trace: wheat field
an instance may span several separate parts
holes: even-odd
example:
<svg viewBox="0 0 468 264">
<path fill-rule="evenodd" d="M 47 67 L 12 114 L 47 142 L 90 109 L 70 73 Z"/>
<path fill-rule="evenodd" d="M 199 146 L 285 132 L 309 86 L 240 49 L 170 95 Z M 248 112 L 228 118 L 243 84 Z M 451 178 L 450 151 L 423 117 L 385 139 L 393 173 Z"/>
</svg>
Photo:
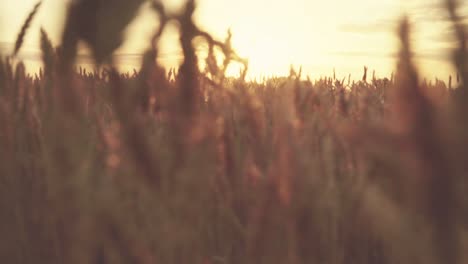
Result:
<svg viewBox="0 0 468 264">
<path fill-rule="evenodd" d="M 0 263 L 93 263 L 197 263 L 204 264 L 227 263 L 306 263 L 355 264 L 388 263 L 460 264 L 468 262 L 468 98 L 468 66 L 467 33 L 454 0 L 444 2 L 459 44 L 453 52 L 453 62 L 458 72 L 448 83 L 423 81 L 418 75 L 412 56 L 410 23 L 404 18 L 399 26 L 400 52 L 394 75 L 381 79 L 369 75 L 366 67 L 361 81 L 333 77 L 311 80 L 303 77 L 300 69 L 291 69 L 290 75 L 257 82 L 246 80 L 248 61 L 234 51 L 230 39 L 217 40 L 194 24 L 192 16 L 196 8 L 195 1 L 189 0 L 181 14 L 167 14 L 163 1 L 152 1 L 152 7 L 160 19 L 160 26 L 153 36 L 151 48 L 144 55 L 141 68 L 130 73 L 118 72 L 111 55 L 123 42 L 122 33 L 143 1 L 82 0 L 70 6 L 60 47 L 53 47 L 44 28 L 41 32 L 42 70 L 32 75 L 16 57 L 41 2 L 35 6 L 21 28 L 12 54 L 3 54 L 0 63 Z M 180 23 L 180 39 L 184 60 L 179 69 L 166 70 L 156 63 L 159 37 L 170 20 Z M 79 42 L 85 42 L 92 51 L 97 70 L 91 71 L 75 65 Z M 200 41 L 208 44 L 208 55 L 201 68 L 195 51 Z M 242 65 L 238 78 L 226 76 L 226 69 L 232 62 Z M 121 18 L 109 23 L 109 17 Z"/>
</svg>

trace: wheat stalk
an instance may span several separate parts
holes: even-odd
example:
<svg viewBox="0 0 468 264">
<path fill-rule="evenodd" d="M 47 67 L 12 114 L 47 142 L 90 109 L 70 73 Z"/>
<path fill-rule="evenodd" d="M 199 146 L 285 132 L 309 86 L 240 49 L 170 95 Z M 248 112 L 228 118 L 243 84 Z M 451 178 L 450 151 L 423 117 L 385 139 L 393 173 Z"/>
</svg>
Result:
<svg viewBox="0 0 468 264">
<path fill-rule="evenodd" d="M 23 24 L 19 34 L 18 35 L 15 43 L 15 47 L 13 52 L 13 56 L 16 56 L 21 48 L 24 42 L 24 39 L 26 35 L 27 31 L 31 25 L 32 22 L 39 9 L 42 4 L 42 0 L 40 0 L 34 7 Z"/>
</svg>

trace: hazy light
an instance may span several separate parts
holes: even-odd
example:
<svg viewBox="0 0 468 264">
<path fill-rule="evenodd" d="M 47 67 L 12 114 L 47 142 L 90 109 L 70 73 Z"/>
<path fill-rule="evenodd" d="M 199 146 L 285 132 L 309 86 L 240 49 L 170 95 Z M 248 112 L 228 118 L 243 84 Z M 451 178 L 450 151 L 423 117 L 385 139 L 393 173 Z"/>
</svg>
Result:
<svg viewBox="0 0 468 264">
<path fill-rule="evenodd" d="M 250 76 L 288 75 L 290 65 L 303 66 L 304 72 L 314 77 L 325 75 L 329 76 L 335 68 L 338 75 L 347 76 L 349 72 L 356 78 L 360 77 L 364 64 L 375 70 L 379 76 L 389 75 L 393 71 L 399 43 L 395 31 L 399 18 L 406 12 L 414 23 L 414 46 L 421 71 L 428 76 L 446 77 L 452 70 L 449 61 L 449 51 L 453 43 L 448 31 L 449 25 L 445 18 L 445 12 L 435 4 L 441 1 L 427 0 L 400 1 L 396 0 L 329 0 L 325 1 L 313 0 L 199 0 L 195 18 L 199 25 L 219 39 L 224 39 L 229 28 L 233 31 L 233 45 L 241 56 L 249 58 Z M 118 52 L 121 56 L 121 68 L 130 69 L 139 66 L 138 56 L 147 48 L 151 34 L 157 27 L 156 16 L 147 8 L 143 8 L 139 16 L 127 30 L 127 40 Z M 37 52 L 39 35 L 38 30 L 41 26 L 45 28 L 54 42 L 58 43 L 61 34 L 64 11 L 67 0 L 47 0 L 44 4 L 27 37 L 24 51 L 30 59 L 32 53 Z M 0 44 L 13 43 L 22 23 L 36 0 L 24 0 L 20 1 L 1 1 L 0 21 L 9 21 L 7 26 L 0 26 Z M 177 43 L 177 25 L 171 25 L 167 29 L 161 42 L 161 57 L 158 62 L 169 67 L 177 66 L 181 62 L 180 49 Z M 183 6 L 185 0 L 167 1 L 170 12 L 175 12 Z M 237 74 L 238 70 L 234 67 L 228 71 Z"/>
</svg>

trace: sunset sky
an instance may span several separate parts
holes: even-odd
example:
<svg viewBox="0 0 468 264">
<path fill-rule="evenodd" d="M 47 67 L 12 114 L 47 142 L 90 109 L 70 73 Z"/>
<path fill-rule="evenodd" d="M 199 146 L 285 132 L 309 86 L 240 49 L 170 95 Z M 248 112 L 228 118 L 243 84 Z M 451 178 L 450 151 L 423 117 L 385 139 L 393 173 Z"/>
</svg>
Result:
<svg viewBox="0 0 468 264">
<path fill-rule="evenodd" d="M 233 34 L 233 45 L 241 56 L 248 57 L 250 61 L 251 76 L 283 75 L 288 73 L 291 64 L 303 67 L 305 73 L 313 77 L 332 74 L 334 67 L 339 76 L 345 76 L 349 73 L 356 77 L 360 77 L 364 65 L 376 70 L 378 76 L 388 76 L 395 66 L 395 55 L 399 44 L 395 32 L 398 21 L 404 13 L 408 14 L 414 26 L 414 45 L 422 74 L 429 77 L 437 76 L 443 79 L 450 74 L 449 51 L 454 44 L 446 14 L 440 7 L 437 0 L 302 0 L 200 0 L 196 14 L 196 21 L 200 26 L 220 39 L 225 38 L 227 29 L 231 27 Z M 38 32 L 41 25 L 48 31 L 53 41 L 58 43 L 66 0 L 44 0 L 44 4 L 29 33 L 23 54 L 32 68 L 37 67 Z M 154 15 L 148 8 L 142 8 L 141 13 L 127 31 L 128 40 L 118 52 L 125 67 L 132 68 L 138 65 L 138 55 L 147 47 L 149 37 L 157 25 Z M 0 1 L 0 47 L 2 51 L 9 50 L 25 18 L 37 0 Z M 173 43 L 177 41 L 176 26 L 167 29 L 163 42 L 161 64 L 175 66 L 180 60 L 179 47 Z M 175 11 L 182 5 L 183 0 L 170 0 L 170 8 Z M 464 13 L 468 12 L 468 4 L 464 4 Z"/>
</svg>

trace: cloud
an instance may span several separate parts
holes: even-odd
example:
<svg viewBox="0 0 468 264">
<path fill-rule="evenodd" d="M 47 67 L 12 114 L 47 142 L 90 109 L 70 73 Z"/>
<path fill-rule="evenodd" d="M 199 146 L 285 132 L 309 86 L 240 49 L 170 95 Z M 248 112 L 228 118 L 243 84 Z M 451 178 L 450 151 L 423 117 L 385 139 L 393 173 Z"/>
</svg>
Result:
<svg viewBox="0 0 468 264">
<path fill-rule="evenodd" d="M 327 53 L 333 56 L 344 57 L 357 57 L 366 58 L 387 59 L 397 59 L 399 55 L 398 52 L 380 52 L 358 51 L 338 51 L 334 52 Z M 440 48 L 434 49 L 414 52 L 414 57 L 417 59 L 437 61 L 450 61 L 450 56 L 452 49 L 446 48 Z"/>
<path fill-rule="evenodd" d="M 388 33 L 393 32 L 397 21 L 390 19 L 382 19 L 377 21 L 371 21 L 356 23 L 348 23 L 339 25 L 337 28 L 339 32 L 348 33 L 362 34 L 379 33 Z"/>
<path fill-rule="evenodd" d="M 19 52 L 18 57 L 20 60 L 32 62 L 41 62 L 42 58 L 41 51 L 36 49 L 32 49 L 27 47 L 25 47 Z M 139 53 L 123 52 L 119 52 L 114 55 L 116 59 L 118 59 L 122 65 L 131 64 L 135 62 L 139 62 L 142 58 L 143 54 Z M 94 60 L 92 56 L 89 52 L 85 51 L 80 51 L 76 58 L 77 64 L 93 64 Z M 167 52 L 163 53 L 160 53 L 158 59 L 162 60 L 179 59 L 183 58 L 182 54 L 178 52 Z M 10 42 L 0 41 L 0 54 L 7 54 L 11 53 L 14 47 L 14 44 Z"/>
<path fill-rule="evenodd" d="M 435 45 L 450 47 L 455 46 L 457 42 L 455 35 L 454 29 L 449 16 L 443 4 L 439 2 L 430 2 L 428 3 L 420 3 L 412 8 L 409 14 L 412 21 L 416 24 L 416 28 L 424 28 L 425 30 L 421 36 L 423 41 L 429 42 Z M 458 13 L 463 24 L 465 24 L 465 27 L 468 31 L 468 2 L 464 2 L 460 8 Z"/>
<path fill-rule="evenodd" d="M 418 25 L 431 26 L 442 26 L 451 21 L 443 4 L 441 4 L 439 0 L 422 0 L 418 1 L 408 2 L 407 6 L 400 16 L 392 18 L 382 18 L 364 21 L 357 23 L 353 21 L 338 26 L 337 29 L 339 32 L 359 34 L 384 33 L 394 33 L 397 28 L 400 18 L 404 15 L 408 16 L 411 21 L 416 24 L 416 28 Z M 464 1 L 460 8 L 459 12 L 458 12 L 464 22 L 468 25 L 468 1 Z"/>
<path fill-rule="evenodd" d="M 409 7 L 408 15 L 414 22 L 419 23 L 431 24 L 449 22 L 450 20 L 446 9 L 444 4 L 437 0 L 436 2 L 435 0 L 431 1 L 425 0 L 425 2 L 417 2 Z M 468 2 L 463 2 L 459 9 L 458 14 L 464 21 L 468 22 L 468 15 L 464 15 L 468 12 Z"/>
<path fill-rule="evenodd" d="M 14 42 L 0 41 L 0 52 L 5 54 L 6 53 L 10 53 L 12 52 L 14 48 Z M 27 43 L 21 47 L 20 53 L 37 53 L 39 52 L 38 48 L 35 47 L 30 45 L 27 45 Z"/>
<path fill-rule="evenodd" d="M 443 26 L 441 31 L 434 32 L 429 33 L 426 35 L 422 38 L 426 41 L 443 46 L 455 47 L 456 46 L 458 42 L 455 31 L 452 25 L 450 24 Z M 468 31 L 468 23 L 464 26 L 466 27 Z"/>
<path fill-rule="evenodd" d="M 396 54 L 385 52 L 379 52 L 361 51 L 335 51 L 327 53 L 334 56 L 347 57 L 359 57 L 378 58 L 392 58 L 396 57 Z"/>
<path fill-rule="evenodd" d="M 0 41 L 0 52 L 8 52 L 12 50 L 13 48 L 13 44 L 8 42 L 4 42 Z"/>
<path fill-rule="evenodd" d="M 450 55 L 452 51 L 452 50 L 448 48 L 440 48 L 438 49 L 430 50 L 426 51 L 418 52 L 415 53 L 415 57 L 418 59 L 430 60 L 437 61 L 450 61 L 451 59 Z"/>
</svg>

